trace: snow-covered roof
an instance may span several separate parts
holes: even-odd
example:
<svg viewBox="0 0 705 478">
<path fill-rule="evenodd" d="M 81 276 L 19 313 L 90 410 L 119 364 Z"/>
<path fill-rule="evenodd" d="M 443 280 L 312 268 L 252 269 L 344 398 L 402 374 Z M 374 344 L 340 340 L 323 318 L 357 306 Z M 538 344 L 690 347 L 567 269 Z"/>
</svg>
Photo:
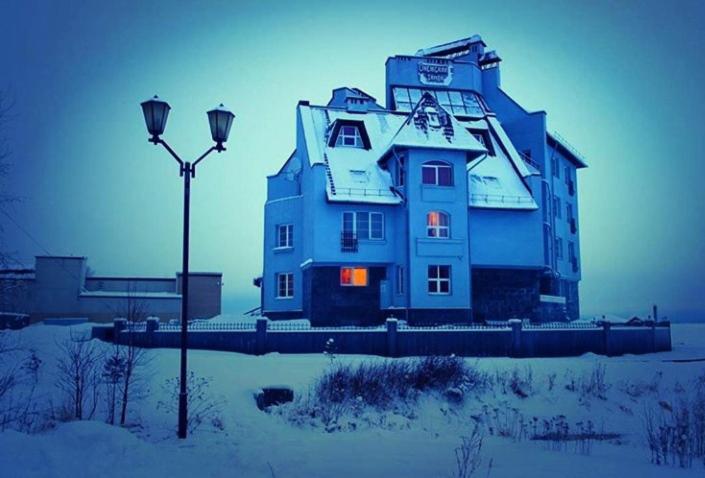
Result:
<svg viewBox="0 0 705 478">
<path fill-rule="evenodd" d="M 574 163 L 578 169 L 588 167 L 582 155 L 558 133 L 554 131 L 555 132 L 547 132 L 547 143 L 552 146 L 558 149 L 566 158 Z"/>
<path fill-rule="evenodd" d="M 397 204 L 401 202 L 400 197 L 394 194 L 390 189 L 393 183 L 390 173 L 378 166 L 377 162 L 391 138 L 406 118 L 406 115 L 400 115 L 385 111 L 369 111 L 365 113 L 351 113 L 339 108 L 299 105 L 300 114 L 310 165 L 320 164 L 325 165 L 329 173 L 326 187 L 328 199 L 332 201 L 367 202 L 385 204 Z M 339 120 L 363 123 L 370 145 L 369 149 L 345 147 L 329 147 L 329 137 L 334 123 Z M 356 173 L 350 171 L 363 171 L 364 175 Z"/>
<path fill-rule="evenodd" d="M 482 184 L 470 184 L 469 206 L 477 207 L 519 209 L 537 209 L 536 204 L 522 178 L 534 174 L 526 166 L 497 120 L 491 114 L 479 120 L 461 122 L 439 105 L 433 96 L 424 94 L 409 114 L 385 110 L 371 110 L 364 112 L 350 112 L 343 108 L 315 106 L 300 102 L 298 108 L 310 166 L 323 165 L 326 169 L 326 191 L 328 200 L 338 202 L 360 202 L 380 204 L 400 204 L 403 199 L 393 191 L 393 179 L 389 171 L 380 165 L 380 161 L 386 158 L 395 147 L 444 149 L 469 152 L 468 168 L 472 168 L 472 174 L 480 175 Z M 338 124 L 357 124 L 365 129 L 364 147 L 336 147 L 333 136 Z M 492 148 L 497 156 L 482 159 L 488 150 L 467 130 L 471 128 L 485 130 L 492 139 Z"/>
<path fill-rule="evenodd" d="M 394 147 L 405 147 L 456 150 L 472 152 L 479 154 L 486 153 L 487 149 L 463 126 L 454 117 L 438 104 L 437 100 L 428 93 L 424 92 L 417 104 L 394 135 L 385 151 L 384 156 Z"/>
<path fill-rule="evenodd" d="M 504 132 L 493 117 L 489 117 L 485 120 L 472 123 L 472 129 L 478 128 L 478 124 L 484 122 L 488 132 L 486 136 L 490 140 L 494 156 L 488 156 L 479 161 L 468 165 L 468 183 L 469 205 L 478 208 L 536 210 L 538 207 L 528 187 L 522 178 L 531 174 L 512 146 L 507 147 L 504 138 Z"/>
<path fill-rule="evenodd" d="M 461 49 L 475 43 L 480 43 L 484 46 L 486 46 L 480 35 L 475 34 L 470 37 L 427 48 L 420 49 L 416 52 L 416 56 L 430 56 L 441 55 Z"/>
</svg>

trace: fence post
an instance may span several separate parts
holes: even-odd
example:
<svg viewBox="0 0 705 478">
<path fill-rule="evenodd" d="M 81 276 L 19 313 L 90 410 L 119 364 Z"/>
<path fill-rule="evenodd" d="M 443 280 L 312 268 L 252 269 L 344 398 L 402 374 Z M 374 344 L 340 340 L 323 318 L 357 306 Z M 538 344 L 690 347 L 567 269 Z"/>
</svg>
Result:
<svg viewBox="0 0 705 478">
<path fill-rule="evenodd" d="M 603 335 L 603 341 L 604 355 L 608 356 L 612 356 L 612 350 L 610 337 L 611 323 L 607 321 L 602 321 Z"/>
<path fill-rule="evenodd" d="M 398 334 L 397 336 L 398 326 L 398 319 L 391 317 L 386 319 L 387 355 L 389 357 L 393 357 L 397 356 Z"/>
<path fill-rule="evenodd" d="M 267 319 L 263 318 L 259 318 L 256 322 L 256 336 L 255 355 L 262 355 L 267 352 L 266 345 L 267 337 L 266 339 L 267 331 Z"/>
<path fill-rule="evenodd" d="M 158 330 L 159 328 L 159 319 L 155 317 L 148 317 L 146 321 L 146 329 L 147 333 L 152 333 Z"/>
<path fill-rule="evenodd" d="M 126 319 L 122 318 L 115 318 L 113 321 L 113 340 L 115 343 L 119 343 L 119 339 L 120 333 L 126 329 L 126 325 L 127 323 Z"/>
<path fill-rule="evenodd" d="M 658 352 L 657 347 L 656 326 L 656 322 L 654 319 L 651 324 L 651 330 L 652 348 L 652 352 Z"/>
<path fill-rule="evenodd" d="M 513 357 L 520 357 L 522 354 L 521 331 L 522 333 L 522 321 L 519 319 L 509 319 L 508 323 L 511 328 L 511 340 L 510 355 Z"/>
</svg>

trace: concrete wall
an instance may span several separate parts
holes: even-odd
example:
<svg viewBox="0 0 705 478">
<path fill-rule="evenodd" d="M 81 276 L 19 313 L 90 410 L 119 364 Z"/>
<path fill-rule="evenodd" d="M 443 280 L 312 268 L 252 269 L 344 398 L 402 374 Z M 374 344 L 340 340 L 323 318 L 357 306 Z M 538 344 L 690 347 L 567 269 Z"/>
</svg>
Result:
<svg viewBox="0 0 705 478">
<path fill-rule="evenodd" d="M 83 318 L 95 321 L 111 321 L 114 317 L 126 316 L 129 300 L 138 302 L 146 315 L 153 315 L 165 320 L 180 318 L 181 297 L 180 292 L 180 276 L 173 278 L 103 277 L 86 277 L 86 259 L 82 257 L 37 256 L 34 279 L 22 280 L 20 292 L 12 296 L 12 307 L 31 316 L 32 322 L 50 318 Z M 190 278 L 190 289 L 189 318 L 209 318 L 221 314 L 221 297 L 222 275 L 218 273 L 191 273 Z"/>
</svg>

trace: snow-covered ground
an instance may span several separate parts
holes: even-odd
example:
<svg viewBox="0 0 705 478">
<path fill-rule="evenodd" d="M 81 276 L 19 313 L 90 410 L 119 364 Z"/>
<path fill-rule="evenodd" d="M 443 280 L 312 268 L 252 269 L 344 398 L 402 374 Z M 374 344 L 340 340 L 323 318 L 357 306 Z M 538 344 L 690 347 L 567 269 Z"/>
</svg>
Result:
<svg viewBox="0 0 705 478">
<path fill-rule="evenodd" d="M 501 437 L 485 432 L 480 468 L 474 477 L 619 477 L 705 476 L 705 469 L 700 461 L 688 469 L 651 465 L 642 425 L 643 407 L 660 401 L 671 404 L 677 391 L 705 373 L 705 324 L 673 325 L 673 352 L 609 358 L 590 354 L 577 358 L 537 359 L 467 359 L 469 364 L 497 378 L 515 371 L 522 377 L 532 376 L 527 398 L 521 398 L 498 383 L 482 392 L 467 392 L 463 404 L 452 404 L 439 395 L 422 396 L 417 403 L 399 405 L 394 412 L 367 411 L 360 417 L 346 417 L 343 431 L 327 432 L 324 427 L 311 424 L 295 425 L 288 419 L 294 405 L 286 405 L 269 414 L 256 409 L 252 394 L 263 385 L 287 384 L 299 395 L 305 394 L 331 363 L 325 354 L 250 356 L 225 352 L 189 351 L 189 367 L 199 376 L 209 378 L 209 395 L 219 403 L 217 427 L 206 423 L 183 442 L 175 437 L 176 417 L 158 404 L 172 399 L 163 382 L 178 374 L 179 350 L 149 350 L 150 362 L 143 374 L 146 386 L 132 406 L 127 428 L 107 425 L 99 409 L 94 421 L 55 423 L 42 432 L 27 434 L 8 429 L 0 434 L 0 477 L 130 477 L 134 476 L 265 477 L 456 477 L 455 452 L 463 436 L 469 435 L 478 416 L 493 417 L 507 425 L 519 416 L 530 422 L 564 415 L 571 426 L 590 419 L 598 430 L 620 434 L 620 439 L 593 443 L 589 455 L 569 449 L 555 452 L 546 442 Z M 89 332 L 89 324 L 70 327 L 36 325 L 9 333 L 13 342 L 34 350 L 41 363 L 35 400 L 44 408 L 62 401 L 55 385 L 58 344 L 72 333 Z M 591 375 L 597 365 L 604 366 L 607 391 L 602 399 L 567 389 L 565 385 Z M 347 363 L 387 359 L 365 356 L 337 356 L 336 362 Z"/>
</svg>

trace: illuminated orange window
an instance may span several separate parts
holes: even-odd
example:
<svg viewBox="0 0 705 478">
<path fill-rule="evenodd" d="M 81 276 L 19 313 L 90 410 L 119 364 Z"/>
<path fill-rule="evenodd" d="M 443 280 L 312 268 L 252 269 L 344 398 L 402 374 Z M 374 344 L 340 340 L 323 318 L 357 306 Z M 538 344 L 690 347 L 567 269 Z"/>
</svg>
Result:
<svg viewBox="0 0 705 478">
<path fill-rule="evenodd" d="M 361 267 L 342 267 L 340 271 L 340 282 L 342 286 L 352 286 L 363 287 L 367 286 L 368 282 L 368 269 Z"/>
</svg>

